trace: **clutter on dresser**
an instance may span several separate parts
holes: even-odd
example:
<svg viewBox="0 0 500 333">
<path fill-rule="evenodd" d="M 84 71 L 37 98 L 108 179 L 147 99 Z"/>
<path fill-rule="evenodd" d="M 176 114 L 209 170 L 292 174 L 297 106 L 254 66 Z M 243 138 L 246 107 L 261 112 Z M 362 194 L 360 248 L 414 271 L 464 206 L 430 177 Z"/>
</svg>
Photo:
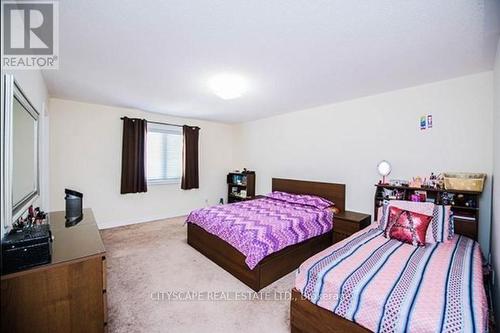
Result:
<svg viewBox="0 0 500 333">
<path fill-rule="evenodd" d="M 46 222 L 47 214 L 40 209 L 40 207 L 33 208 L 32 204 L 28 209 L 27 211 L 27 215 L 26 216 L 22 215 L 12 224 L 12 229 L 21 229 L 25 227 L 34 225 L 45 224 Z"/>
<path fill-rule="evenodd" d="M 52 237 L 49 225 L 47 221 L 47 214 L 37 207 L 29 206 L 27 217 L 21 217 L 13 223 L 11 230 L 2 237 L 2 266 L 1 268 L 2 274 L 6 274 L 19 271 L 40 265 L 50 263 L 52 252 Z"/>
</svg>

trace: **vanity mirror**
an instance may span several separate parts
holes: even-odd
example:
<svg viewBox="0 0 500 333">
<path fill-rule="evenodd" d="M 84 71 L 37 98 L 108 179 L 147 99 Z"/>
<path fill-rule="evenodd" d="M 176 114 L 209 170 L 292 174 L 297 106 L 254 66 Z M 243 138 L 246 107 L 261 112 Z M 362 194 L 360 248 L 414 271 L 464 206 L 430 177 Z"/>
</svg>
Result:
<svg viewBox="0 0 500 333">
<path fill-rule="evenodd" d="M 2 213 L 2 227 L 8 226 L 15 220 L 39 197 L 39 156 L 38 152 L 39 126 L 39 113 L 30 102 L 19 85 L 11 75 L 4 75 L 2 79 L 2 126 Z"/>
</svg>

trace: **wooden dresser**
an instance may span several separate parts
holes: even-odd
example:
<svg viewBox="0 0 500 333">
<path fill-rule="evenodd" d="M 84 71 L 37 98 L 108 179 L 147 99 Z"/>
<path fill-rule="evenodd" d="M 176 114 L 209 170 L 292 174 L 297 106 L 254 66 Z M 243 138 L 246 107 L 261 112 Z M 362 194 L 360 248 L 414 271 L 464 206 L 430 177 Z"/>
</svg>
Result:
<svg viewBox="0 0 500 333">
<path fill-rule="evenodd" d="M 93 213 L 91 209 L 84 209 L 84 217 L 82 221 L 73 227 L 65 227 L 64 211 L 49 213 L 49 220 L 54 238 L 53 244 L 52 263 L 23 271 L 1 276 L 1 332 L 8 332 L 101 332 L 105 331 L 107 318 L 106 299 L 106 273 L 105 250 Z"/>
</svg>

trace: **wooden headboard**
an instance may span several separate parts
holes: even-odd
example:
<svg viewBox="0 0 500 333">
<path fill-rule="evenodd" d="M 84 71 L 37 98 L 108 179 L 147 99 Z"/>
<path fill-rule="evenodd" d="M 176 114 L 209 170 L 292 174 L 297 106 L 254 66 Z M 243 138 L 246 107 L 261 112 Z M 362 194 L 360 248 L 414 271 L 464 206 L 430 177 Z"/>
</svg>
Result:
<svg viewBox="0 0 500 333">
<path fill-rule="evenodd" d="M 272 180 L 272 191 L 281 191 L 296 194 L 307 194 L 320 196 L 335 203 L 335 207 L 339 208 L 341 211 L 345 211 L 345 184 L 340 184 L 319 182 L 298 180 L 274 178 Z"/>
</svg>

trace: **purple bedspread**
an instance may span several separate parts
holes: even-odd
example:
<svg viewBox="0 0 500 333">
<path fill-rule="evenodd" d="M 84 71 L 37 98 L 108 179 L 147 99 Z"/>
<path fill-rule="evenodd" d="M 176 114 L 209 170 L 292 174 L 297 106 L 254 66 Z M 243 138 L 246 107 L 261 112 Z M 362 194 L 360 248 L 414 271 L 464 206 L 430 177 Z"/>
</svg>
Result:
<svg viewBox="0 0 500 333">
<path fill-rule="evenodd" d="M 246 263 L 251 270 L 265 257 L 286 247 L 325 233 L 332 229 L 333 221 L 333 212 L 329 208 L 321 209 L 306 205 L 287 202 L 266 197 L 258 199 L 231 204 L 214 206 L 200 209 L 191 212 L 186 222 L 194 223 L 210 233 L 217 236 L 230 244 L 246 256 Z"/>
</svg>

